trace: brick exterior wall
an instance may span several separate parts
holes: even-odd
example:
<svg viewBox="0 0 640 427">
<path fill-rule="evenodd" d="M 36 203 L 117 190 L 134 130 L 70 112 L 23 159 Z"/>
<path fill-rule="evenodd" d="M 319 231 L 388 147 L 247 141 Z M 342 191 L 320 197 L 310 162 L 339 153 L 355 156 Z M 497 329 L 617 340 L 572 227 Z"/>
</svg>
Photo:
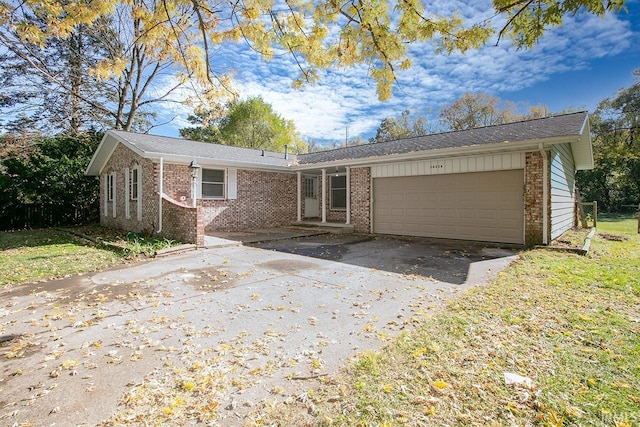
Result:
<svg viewBox="0 0 640 427">
<path fill-rule="evenodd" d="M 350 182 L 351 186 L 350 193 L 351 199 L 350 212 L 350 219 L 356 233 L 371 233 L 371 216 L 370 204 L 371 200 L 371 169 L 368 167 L 360 167 L 358 168 L 351 168 L 351 175 Z"/>
<path fill-rule="evenodd" d="M 187 206 L 192 206 L 191 190 L 192 186 L 191 168 L 187 165 L 170 164 L 164 163 L 163 166 L 163 193 L 172 199 L 176 202 L 183 204 Z M 159 164 L 156 164 L 158 172 L 159 172 Z"/>
<path fill-rule="evenodd" d="M 202 220 L 201 207 L 194 208 L 190 206 L 184 205 L 174 200 L 163 198 L 163 229 L 161 235 L 168 237 L 190 243 L 194 243 L 200 246 L 204 246 L 204 228 Z"/>
<path fill-rule="evenodd" d="M 158 200 L 154 174 L 155 166 L 150 160 L 144 159 L 119 143 L 100 176 L 100 222 L 103 226 L 135 232 L 143 232 L 150 235 L 157 227 L 157 212 Z M 142 221 L 138 221 L 138 202 L 134 200 L 129 200 L 129 218 L 126 217 L 125 204 L 125 197 L 129 197 L 129 188 L 125 188 L 125 172 L 127 167 L 130 171 L 136 165 L 141 166 L 141 190 L 139 195 L 142 203 Z M 116 215 L 113 217 L 113 201 L 106 201 L 106 176 L 114 171 L 116 175 Z M 105 202 L 107 207 L 105 217 Z"/>
<path fill-rule="evenodd" d="M 206 232 L 245 229 L 252 229 L 288 225 L 296 221 L 297 215 L 297 178 L 295 174 L 244 170 L 238 169 L 237 174 L 237 200 L 220 200 L 202 199 L 198 201 L 202 208 L 203 221 Z"/>
<path fill-rule="evenodd" d="M 189 166 L 164 163 L 163 168 L 163 191 L 166 196 L 163 200 L 163 220 L 161 236 L 169 238 L 204 245 L 204 232 L 263 228 L 287 225 L 297 221 L 297 174 L 290 173 L 244 170 L 237 170 L 237 199 L 213 200 L 200 198 L 197 209 L 191 206 L 191 172 Z M 143 158 L 119 143 L 100 176 L 100 216 L 102 226 L 154 235 L 158 228 L 158 200 L 159 164 Z M 549 174 L 549 170 L 544 171 L 540 152 L 528 152 L 525 157 L 525 245 L 530 246 L 542 243 L 543 173 Z M 371 233 L 371 169 L 367 167 L 352 167 L 351 172 L 350 204 L 351 210 L 350 219 L 356 233 Z M 129 187 L 125 188 L 125 171 L 137 165 L 141 166 L 141 190 L 142 220 L 138 222 L 137 201 L 129 200 L 129 218 L 125 214 L 125 197 L 129 197 Z M 113 202 L 106 200 L 106 177 L 114 171 L 116 175 L 116 216 L 113 215 Z M 330 182 L 327 182 L 327 220 L 345 222 L 347 212 L 330 209 Z M 550 218 L 550 179 L 548 179 L 548 214 Z"/>
<path fill-rule="evenodd" d="M 204 227 L 200 226 L 200 234 L 197 228 L 201 216 L 196 208 L 191 207 L 190 189 L 191 181 L 190 168 L 186 165 L 163 164 L 163 191 L 170 199 L 163 199 L 163 221 L 161 233 L 157 233 L 159 226 L 158 206 L 159 198 L 159 183 L 160 165 L 147 159 L 143 159 L 134 152 L 123 145 L 119 144 L 110 158 L 100 177 L 100 222 L 102 226 L 177 240 L 204 245 Z M 130 215 L 127 219 L 125 197 L 130 197 L 129 188 L 125 186 L 125 178 L 126 168 L 130 170 L 137 165 L 141 165 L 141 189 L 140 194 L 142 210 L 142 220 L 138 221 L 138 201 L 129 199 L 129 209 Z M 116 175 L 116 215 L 113 217 L 113 201 L 106 201 L 106 177 L 114 171 Z M 176 200 L 186 192 L 187 199 L 181 202 Z M 105 216 L 105 202 L 107 208 Z"/>
<path fill-rule="evenodd" d="M 525 160 L 525 246 L 531 246 L 543 243 L 543 173 L 547 173 L 547 205 L 548 207 L 547 218 L 550 218 L 550 183 L 549 170 L 543 172 L 543 159 L 540 152 L 527 152 Z M 549 157 L 549 152 L 544 153 Z M 546 237 L 549 239 L 550 235 Z"/>
</svg>

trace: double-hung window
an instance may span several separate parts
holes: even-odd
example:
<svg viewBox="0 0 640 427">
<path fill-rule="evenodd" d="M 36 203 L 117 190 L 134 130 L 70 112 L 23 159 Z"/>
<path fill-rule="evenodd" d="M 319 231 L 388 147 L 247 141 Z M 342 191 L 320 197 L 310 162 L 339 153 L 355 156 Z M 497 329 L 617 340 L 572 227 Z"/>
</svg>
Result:
<svg viewBox="0 0 640 427">
<path fill-rule="evenodd" d="M 202 198 L 217 199 L 223 199 L 225 196 L 225 171 L 221 169 L 202 169 Z"/>
<path fill-rule="evenodd" d="M 346 210 L 346 199 L 347 195 L 346 180 L 346 175 L 339 175 L 337 176 L 331 176 L 330 185 L 331 186 L 330 193 L 330 203 L 331 209 L 336 210 Z"/>
</svg>

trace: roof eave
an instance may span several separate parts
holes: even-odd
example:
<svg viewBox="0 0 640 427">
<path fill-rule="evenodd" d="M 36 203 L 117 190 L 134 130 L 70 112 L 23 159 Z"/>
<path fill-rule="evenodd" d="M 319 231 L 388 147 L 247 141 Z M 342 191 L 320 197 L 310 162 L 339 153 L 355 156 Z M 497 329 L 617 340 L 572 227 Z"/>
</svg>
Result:
<svg viewBox="0 0 640 427">
<path fill-rule="evenodd" d="M 181 164 L 190 164 L 194 159 L 199 163 L 201 167 L 212 166 L 212 167 L 217 166 L 230 167 L 255 170 L 292 172 L 292 167 L 287 165 L 272 165 L 260 163 L 235 161 L 218 159 L 208 157 L 175 155 L 159 153 L 146 153 L 145 158 L 154 161 L 160 161 L 161 158 L 165 162 Z"/>
<path fill-rule="evenodd" d="M 99 176 L 102 172 L 108 161 L 119 143 L 124 145 L 131 150 L 142 157 L 145 157 L 145 153 L 119 136 L 118 134 L 109 130 L 104 135 L 85 171 L 85 175 L 90 176 Z"/>
<path fill-rule="evenodd" d="M 571 147 L 574 158 L 575 168 L 577 170 L 590 170 L 594 168 L 593 150 L 591 138 L 590 124 L 588 115 L 587 115 L 581 129 L 581 133 L 579 138 L 571 143 Z"/>
<path fill-rule="evenodd" d="M 293 168 L 293 170 L 305 170 L 327 168 L 339 166 L 368 166 L 383 163 L 422 160 L 445 157 L 458 157 L 479 154 L 485 154 L 501 152 L 515 152 L 531 150 L 538 150 L 540 143 L 545 147 L 557 144 L 564 143 L 571 143 L 579 141 L 581 135 L 570 135 L 567 136 L 544 138 L 514 142 L 505 141 L 497 143 L 450 148 L 416 151 L 408 153 L 394 154 L 354 159 L 345 159 L 325 162 L 306 164 L 302 164 Z"/>
</svg>

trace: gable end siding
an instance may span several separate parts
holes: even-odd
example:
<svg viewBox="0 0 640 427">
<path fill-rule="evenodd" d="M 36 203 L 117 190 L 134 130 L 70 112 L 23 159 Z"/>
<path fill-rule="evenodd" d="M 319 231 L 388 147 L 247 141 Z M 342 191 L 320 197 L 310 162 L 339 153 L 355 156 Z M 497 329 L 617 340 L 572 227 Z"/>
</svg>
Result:
<svg viewBox="0 0 640 427">
<path fill-rule="evenodd" d="M 554 145 L 551 149 L 550 177 L 551 203 L 551 240 L 556 239 L 574 226 L 575 216 L 575 164 L 571 150 L 570 143 Z"/>
</svg>

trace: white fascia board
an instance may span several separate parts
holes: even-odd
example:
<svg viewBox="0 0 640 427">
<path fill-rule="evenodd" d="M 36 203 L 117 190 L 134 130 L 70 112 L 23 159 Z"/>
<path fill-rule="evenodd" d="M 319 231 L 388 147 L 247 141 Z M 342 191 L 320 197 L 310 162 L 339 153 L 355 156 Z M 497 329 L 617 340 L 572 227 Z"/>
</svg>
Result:
<svg viewBox="0 0 640 427">
<path fill-rule="evenodd" d="M 581 136 L 557 137 L 525 141 L 514 143 L 507 141 L 500 143 L 461 147 L 403 153 L 354 159 L 346 159 L 327 162 L 300 165 L 293 168 L 294 171 L 315 170 L 325 168 L 344 166 L 370 166 L 385 163 L 408 161 L 423 160 L 448 157 L 456 157 L 485 154 L 511 152 L 538 151 L 540 143 L 546 148 L 552 145 L 563 143 L 572 143 L 579 140 Z"/>
<path fill-rule="evenodd" d="M 580 138 L 576 141 L 571 141 L 571 148 L 574 159 L 576 170 L 590 170 L 594 168 L 593 150 L 591 138 L 590 122 L 587 116 L 583 125 Z"/>
<path fill-rule="evenodd" d="M 118 143 L 122 144 L 143 158 L 145 153 L 143 152 L 115 133 L 111 131 L 107 131 L 103 137 L 85 171 L 85 175 L 94 176 L 100 176 L 108 161 L 117 147 Z"/>
</svg>

